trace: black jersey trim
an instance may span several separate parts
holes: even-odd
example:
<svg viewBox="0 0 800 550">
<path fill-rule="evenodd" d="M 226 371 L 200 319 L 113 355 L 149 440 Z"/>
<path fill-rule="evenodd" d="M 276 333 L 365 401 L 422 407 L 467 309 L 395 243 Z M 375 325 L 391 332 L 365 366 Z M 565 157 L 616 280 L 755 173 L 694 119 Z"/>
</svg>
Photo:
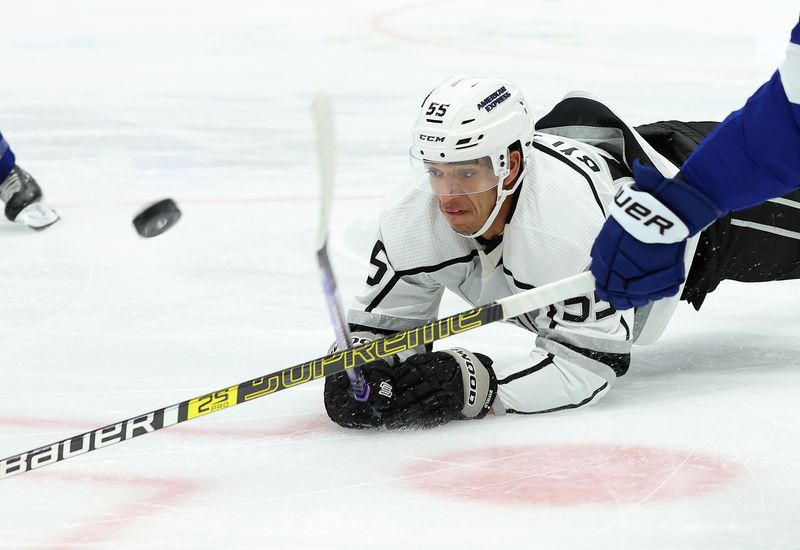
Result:
<svg viewBox="0 0 800 550">
<path fill-rule="evenodd" d="M 550 320 L 549 328 L 552 329 L 556 328 L 557 324 L 556 319 L 555 321 L 555 316 L 557 312 L 555 305 L 552 305 L 548 306 L 548 311 L 547 316 Z"/>
<path fill-rule="evenodd" d="M 424 266 L 412 269 L 403 270 L 399 270 L 395 272 L 397 276 L 413 275 L 423 273 L 430 273 L 441 270 L 446 267 L 460 263 L 466 263 L 470 261 L 478 255 L 478 250 L 473 250 L 468 254 L 461 257 L 451 259 L 432 266 Z"/>
<path fill-rule="evenodd" d="M 365 309 L 365 312 L 370 312 L 376 307 L 380 304 L 380 303 L 392 289 L 400 280 L 400 276 L 396 272 L 389 281 L 381 290 Z"/>
<path fill-rule="evenodd" d="M 559 407 L 538 411 L 534 411 L 530 412 L 526 411 L 520 411 L 513 409 L 506 409 L 506 414 L 514 414 L 531 415 L 548 413 L 577 408 L 587 404 L 593 400 L 598 394 L 608 387 L 608 382 L 606 382 L 592 393 L 593 394 L 579 403 L 575 404 L 571 404 Z"/>
<path fill-rule="evenodd" d="M 390 280 L 372 301 L 365 309 L 366 313 L 374 310 L 392 289 L 400 280 L 403 276 L 424 273 L 430 273 L 438 271 L 446 267 L 460 263 L 466 263 L 470 261 L 478 254 L 478 250 L 474 250 L 464 256 L 448 260 L 432 266 L 424 266 L 412 269 L 402 270 L 396 271 Z"/>
<path fill-rule="evenodd" d="M 605 162 L 611 175 L 613 181 L 628 177 L 632 177 L 633 175 L 631 171 L 620 161 L 615 158 L 609 158 L 603 155 L 599 155 Z"/>
<path fill-rule="evenodd" d="M 509 276 L 517 287 L 525 290 L 529 290 L 535 288 L 535 286 L 530 284 L 519 281 L 515 278 L 512 272 L 503 264 L 503 273 Z"/>
<path fill-rule="evenodd" d="M 528 312 L 512 318 L 508 319 L 508 321 L 525 330 L 533 332 L 538 334 L 538 328 L 535 322 L 535 317 Z"/>
<path fill-rule="evenodd" d="M 546 358 L 534 365 L 523 370 L 498 380 L 498 385 L 506 384 L 540 370 L 548 365 L 552 364 L 554 356 L 553 354 L 548 354 Z"/>
<path fill-rule="evenodd" d="M 631 129 L 608 107 L 596 100 L 584 97 L 570 97 L 561 101 L 548 113 L 536 122 L 536 130 L 547 133 L 547 129 L 568 126 L 586 126 L 604 128 L 615 128 L 622 131 L 625 160 L 630 167 L 633 163 L 636 158 L 644 165 L 653 166 L 652 162 L 636 139 Z"/>
<path fill-rule="evenodd" d="M 581 355 L 590 359 L 601 363 L 611 368 L 617 377 L 620 377 L 627 373 L 630 365 L 630 361 L 631 357 L 629 353 L 620 353 L 602 352 L 583 348 L 560 341 L 555 341 L 559 344 Z"/>
<path fill-rule="evenodd" d="M 565 156 L 543 145 L 533 141 L 532 146 L 546 154 L 556 159 L 561 161 L 570 167 L 582 176 L 588 183 L 593 194 L 595 200 L 601 211 L 604 218 L 606 217 L 606 213 L 591 177 Z"/>
<path fill-rule="evenodd" d="M 478 243 L 482 245 L 484 254 L 489 254 L 502 244 L 503 240 L 503 235 L 501 234 L 491 239 L 486 239 L 481 236 L 474 237 Z"/>
<path fill-rule="evenodd" d="M 629 340 L 631 337 L 631 332 L 629 327 L 627 323 L 624 318 L 624 317 L 620 316 L 620 321 L 622 325 L 625 328 L 626 332 L 626 340 Z"/>
</svg>

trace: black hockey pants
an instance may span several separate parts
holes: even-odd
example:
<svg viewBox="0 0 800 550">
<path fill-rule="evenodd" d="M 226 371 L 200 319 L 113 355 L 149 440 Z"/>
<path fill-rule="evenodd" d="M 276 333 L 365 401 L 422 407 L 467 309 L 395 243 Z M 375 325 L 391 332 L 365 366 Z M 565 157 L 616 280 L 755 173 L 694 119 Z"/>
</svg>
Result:
<svg viewBox="0 0 800 550">
<path fill-rule="evenodd" d="M 718 220 L 702 233 L 682 297 L 699 310 L 706 294 L 714 290 L 722 280 L 733 280 L 743 282 L 761 282 L 800 278 L 800 191 L 795 191 L 785 196 L 770 200 L 763 204 L 744 210 L 732 213 Z"/>
<path fill-rule="evenodd" d="M 716 221 L 701 234 L 682 297 L 698 309 L 708 293 L 713 291 L 721 281 L 760 282 L 800 278 L 800 190 L 744 210 L 732 213 Z M 654 148 L 677 166 L 681 166 L 701 140 L 716 126 L 717 122 L 695 122 L 663 121 L 635 128 Z"/>
</svg>

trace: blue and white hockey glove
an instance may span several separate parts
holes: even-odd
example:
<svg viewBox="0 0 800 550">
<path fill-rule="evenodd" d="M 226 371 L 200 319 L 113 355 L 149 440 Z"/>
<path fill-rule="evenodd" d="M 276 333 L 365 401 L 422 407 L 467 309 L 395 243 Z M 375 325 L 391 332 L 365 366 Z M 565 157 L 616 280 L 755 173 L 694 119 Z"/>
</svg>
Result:
<svg viewBox="0 0 800 550">
<path fill-rule="evenodd" d="M 684 256 L 686 239 L 702 230 L 722 213 L 720 209 L 700 191 L 678 179 L 666 178 L 654 168 L 642 165 L 637 160 L 634 164 L 635 185 L 621 187 L 611 204 L 610 213 L 591 250 L 591 270 L 596 280 L 596 290 L 599 297 L 621 310 L 642 306 L 652 301 L 676 294 L 685 279 Z"/>
<path fill-rule="evenodd" d="M 721 214 L 759 204 L 770 198 L 783 195 L 800 186 L 800 48 L 800 23 L 793 28 L 785 60 L 769 81 L 759 88 L 741 109 L 733 112 L 704 139 L 681 168 L 683 176 L 691 185 L 662 176 L 652 168 L 634 164 L 635 187 L 640 193 L 623 192 L 615 198 L 610 218 L 606 221 L 592 249 L 592 272 L 596 278 L 598 295 L 619 309 L 642 306 L 648 302 L 676 294 L 685 278 L 683 258 L 686 238 L 701 230 Z"/>
</svg>

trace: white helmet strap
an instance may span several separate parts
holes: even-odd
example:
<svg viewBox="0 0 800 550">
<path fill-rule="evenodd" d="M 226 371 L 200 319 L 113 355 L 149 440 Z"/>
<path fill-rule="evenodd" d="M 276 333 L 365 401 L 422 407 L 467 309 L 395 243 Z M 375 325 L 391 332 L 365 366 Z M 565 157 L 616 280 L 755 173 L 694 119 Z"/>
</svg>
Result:
<svg viewBox="0 0 800 550">
<path fill-rule="evenodd" d="M 495 220 L 506 198 L 514 194 L 522 182 L 526 174 L 526 163 L 522 160 L 522 168 L 513 186 L 508 189 L 504 189 L 502 181 L 497 184 L 497 196 L 496 203 L 483 226 L 473 233 L 459 233 L 459 235 L 468 238 L 475 238 L 483 235 L 491 226 Z"/>
</svg>

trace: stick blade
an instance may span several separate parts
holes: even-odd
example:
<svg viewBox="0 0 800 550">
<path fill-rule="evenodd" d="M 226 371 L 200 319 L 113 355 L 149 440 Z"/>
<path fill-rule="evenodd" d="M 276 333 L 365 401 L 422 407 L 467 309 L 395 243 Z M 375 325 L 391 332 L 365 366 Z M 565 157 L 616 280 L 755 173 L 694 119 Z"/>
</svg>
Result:
<svg viewBox="0 0 800 550">
<path fill-rule="evenodd" d="M 327 92 L 323 90 L 312 94 L 311 108 L 316 141 L 320 181 L 320 203 L 321 207 L 316 247 L 319 251 L 326 245 L 334 185 L 335 163 L 335 131 L 331 98 Z"/>
</svg>

